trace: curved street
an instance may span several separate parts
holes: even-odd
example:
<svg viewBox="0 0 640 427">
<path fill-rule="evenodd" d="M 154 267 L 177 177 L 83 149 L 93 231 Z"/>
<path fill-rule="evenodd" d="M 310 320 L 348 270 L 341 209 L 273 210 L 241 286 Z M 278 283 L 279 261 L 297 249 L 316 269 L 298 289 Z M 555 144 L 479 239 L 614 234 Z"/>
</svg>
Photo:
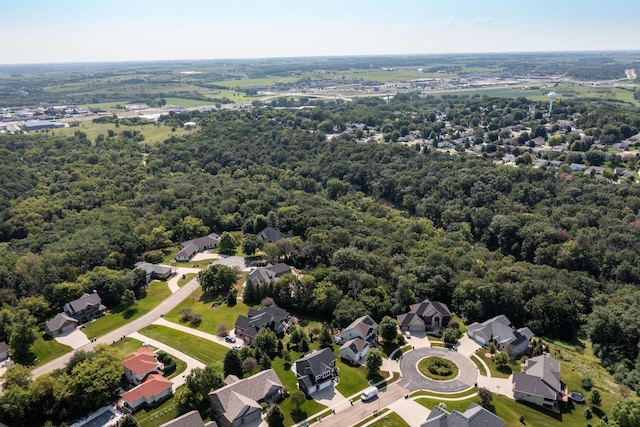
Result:
<svg viewBox="0 0 640 427">
<path fill-rule="evenodd" d="M 477 382 L 478 375 L 476 365 L 466 357 L 454 351 L 439 347 L 431 348 L 418 348 L 405 354 L 400 361 L 400 365 L 402 372 L 402 377 L 398 384 L 411 391 L 424 390 L 432 391 L 440 393 L 452 393 L 462 391 L 473 387 Z M 431 356 L 435 356 L 444 358 L 453 361 L 459 367 L 459 375 L 454 379 L 446 381 L 438 381 L 430 379 L 421 374 L 416 366 L 421 359 Z"/>
</svg>

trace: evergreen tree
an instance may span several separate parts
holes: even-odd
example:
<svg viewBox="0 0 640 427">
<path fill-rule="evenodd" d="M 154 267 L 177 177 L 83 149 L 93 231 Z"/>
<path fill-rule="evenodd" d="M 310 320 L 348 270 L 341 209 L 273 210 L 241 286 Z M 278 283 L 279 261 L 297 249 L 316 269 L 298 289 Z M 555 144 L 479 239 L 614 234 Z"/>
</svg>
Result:
<svg viewBox="0 0 640 427">
<path fill-rule="evenodd" d="M 224 376 L 225 378 L 229 375 L 234 375 L 242 380 L 243 376 L 242 362 L 239 355 L 237 351 L 232 349 L 227 352 L 224 358 L 223 367 Z"/>
</svg>

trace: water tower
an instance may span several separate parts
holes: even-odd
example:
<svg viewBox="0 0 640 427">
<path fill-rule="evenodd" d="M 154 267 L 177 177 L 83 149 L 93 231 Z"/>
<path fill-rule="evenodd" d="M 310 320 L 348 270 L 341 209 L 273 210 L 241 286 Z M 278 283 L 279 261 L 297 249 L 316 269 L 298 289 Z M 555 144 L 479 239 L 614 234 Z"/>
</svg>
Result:
<svg viewBox="0 0 640 427">
<path fill-rule="evenodd" d="M 552 91 L 547 95 L 550 100 L 549 109 L 549 115 L 551 114 L 554 100 L 557 96 L 556 92 Z"/>
</svg>

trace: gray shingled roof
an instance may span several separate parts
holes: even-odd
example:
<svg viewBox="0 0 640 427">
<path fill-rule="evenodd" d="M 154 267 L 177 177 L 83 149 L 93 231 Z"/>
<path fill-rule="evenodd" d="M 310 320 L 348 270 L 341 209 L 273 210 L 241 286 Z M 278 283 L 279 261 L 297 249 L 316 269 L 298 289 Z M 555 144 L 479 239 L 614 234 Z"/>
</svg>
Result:
<svg viewBox="0 0 640 427">
<path fill-rule="evenodd" d="M 171 272 L 171 267 L 153 264 L 146 262 L 139 262 L 134 265 L 134 267 L 144 270 L 148 274 L 155 274 L 160 276 L 172 273 Z"/>
<path fill-rule="evenodd" d="M 456 410 L 450 413 L 436 405 L 427 418 L 427 422 L 421 425 L 421 427 L 503 427 L 507 423 L 499 417 L 475 403 L 471 403 L 466 411 L 462 413 Z"/>
<path fill-rule="evenodd" d="M 515 333 L 514 329 L 510 327 L 511 322 L 509 320 L 505 315 L 500 315 L 480 323 L 475 322 L 467 327 L 467 331 L 476 334 L 482 334 L 488 342 L 491 337 L 499 343 L 510 343 L 519 337 Z"/>
<path fill-rule="evenodd" d="M 261 409 L 259 402 L 265 399 L 266 397 L 279 391 L 283 386 L 274 370 L 268 369 L 248 378 L 227 385 L 209 394 L 212 406 L 218 410 L 230 423 L 248 413 Z"/>
<path fill-rule="evenodd" d="M 168 422 L 161 424 L 160 427 L 204 427 L 205 425 L 197 409 L 192 411 L 188 412 L 183 415 L 172 420 Z"/>
<path fill-rule="evenodd" d="M 544 354 L 527 360 L 523 373 L 514 373 L 512 381 L 514 391 L 526 393 L 553 399 L 557 399 L 557 394 L 561 391 L 560 370 L 560 365 L 553 357 L 548 354 Z"/>
<path fill-rule="evenodd" d="M 66 322 L 72 322 L 76 324 L 79 322 L 64 313 L 58 313 L 54 318 L 44 323 L 46 327 L 49 331 L 56 331 L 62 327 Z"/>
<path fill-rule="evenodd" d="M 356 337 L 344 343 L 340 348 L 340 350 L 348 348 L 355 354 L 357 354 L 364 350 L 368 345 L 368 342 L 362 339 L 363 338 Z"/>
<path fill-rule="evenodd" d="M 272 227 L 267 227 L 257 233 L 258 237 L 267 242 L 276 242 L 279 240 L 293 237 L 293 235 L 283 233 L 276 229 Z"/>
<path fill-rule="evenodd" d="M 322 374 L 328 369 L 335 370 L 336 357 L 329 348 L 325 348 L 306 355 L 298 360 L 296 363 L 296 372 L 299 377 L 309 375 L 315 377 Z"/>
<path fill-rule="evenodd" d="M 65 303 L 64 309 L 65 313 L 76 313 L 84 311 L 94 306 L 98 306 L 102 308 L 106 308 L 101 303 L 101 299 L 97 292 L 90 293 L 84 293 L 81 297 L 66 304 Z"/>
</svg>

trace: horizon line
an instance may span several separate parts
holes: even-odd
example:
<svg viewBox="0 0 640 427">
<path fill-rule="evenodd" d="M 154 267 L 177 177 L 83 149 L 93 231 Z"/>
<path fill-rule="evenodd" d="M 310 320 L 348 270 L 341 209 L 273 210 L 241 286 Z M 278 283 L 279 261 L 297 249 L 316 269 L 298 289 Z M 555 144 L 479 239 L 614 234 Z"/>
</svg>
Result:
<svg viewBox="0 0 640 427">
<path fill-rule="evenodd" d="M 493 55 L 497 54 L 506 55 L 533 54 L 567 54 L 590 53 L 594 54 L 599 53 L 636 53 L 640 54 L 640 49 L 599 49 L 593 50 L 589 49 L 587 50 L 564 50 L 506 51 L 464 52 L 432 53 L 396 53 L 336 55 L 280 56 L 250 57 L 206 58 L 162 59 L 122 60 L 91 61 L 93 60 L 81 61 L 39 62 L 5 63 L 0 63 L 0 67 L 25 66 L 68 65 L 109 64 L 132 63 L 186 62 L 191 61 L 211 62 L 240 61 L 278 60 L 293 59 L 313 59 L 356 58 L 406 57 L 424 57 L 476 55 L 480 56 L 485 55 Z"/>
</svg>

